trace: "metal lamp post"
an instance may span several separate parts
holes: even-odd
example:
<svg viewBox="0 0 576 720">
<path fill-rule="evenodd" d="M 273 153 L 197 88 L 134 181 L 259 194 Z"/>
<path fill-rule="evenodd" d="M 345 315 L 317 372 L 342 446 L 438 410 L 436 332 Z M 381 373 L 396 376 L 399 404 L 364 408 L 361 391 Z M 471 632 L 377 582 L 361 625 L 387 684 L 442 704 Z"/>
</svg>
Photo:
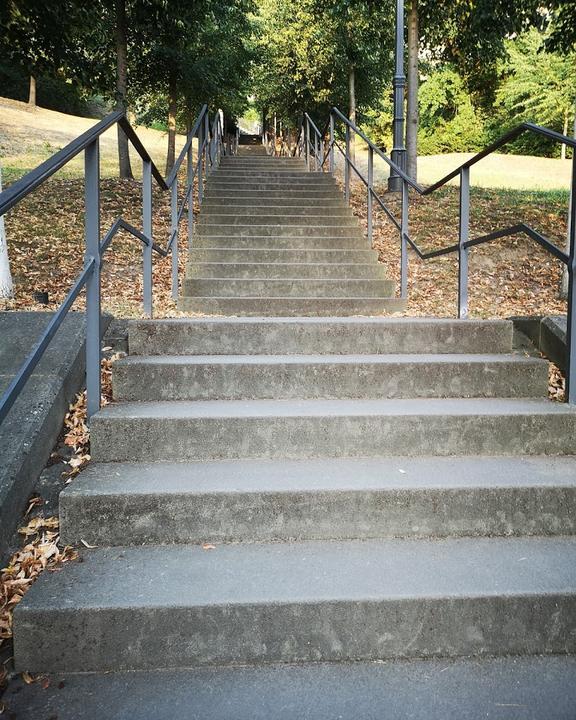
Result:
<svg viewBox="0 0 576 720">
<path fill-rule="evenodd" d="M 404 135 L 404 99 L 406 80 L 404 72 L 404 0 L 396 0 L 396 32 L 395 55 L 395 74 L 393 79 L 394 105 L 393 134 L 393 148 L 391 154 L 392 161 L 403 170 L 405 169 L 406 153 Z M 402 187 L 402 179 L 392 168 L 388 182 L 388 191 L 400 191 Z"/>
</svg>

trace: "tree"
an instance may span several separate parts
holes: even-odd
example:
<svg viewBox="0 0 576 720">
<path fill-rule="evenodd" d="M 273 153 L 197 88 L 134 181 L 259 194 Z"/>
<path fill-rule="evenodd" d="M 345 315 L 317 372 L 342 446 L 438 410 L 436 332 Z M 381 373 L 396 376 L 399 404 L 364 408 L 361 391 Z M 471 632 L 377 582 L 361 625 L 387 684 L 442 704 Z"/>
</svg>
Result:
<svg viewBox="0 0 576 720">
<path fill-rule="evenodd" d="M 128 88 L 128 50 L 126 4 L 126 0 L 114 0 L 115 34 L 116 60 L 116 109 L 126 113 L 128 108 L 127 94 Z M 119 171 L 120 178 L 132 179 L 133 175 L 130 161 L 128 137 L 118 124 L 117 128 Z"/>
<path fill-rule="evenodd" d="M 5 230 L 4 216 L 0 216 L 0 299 L 7 299 L 13 297 L 13 284 L 10 269 L 9 260 Z M 0 167 L 0 194 L 2 191 L 2 173 Z"/>
</svg>

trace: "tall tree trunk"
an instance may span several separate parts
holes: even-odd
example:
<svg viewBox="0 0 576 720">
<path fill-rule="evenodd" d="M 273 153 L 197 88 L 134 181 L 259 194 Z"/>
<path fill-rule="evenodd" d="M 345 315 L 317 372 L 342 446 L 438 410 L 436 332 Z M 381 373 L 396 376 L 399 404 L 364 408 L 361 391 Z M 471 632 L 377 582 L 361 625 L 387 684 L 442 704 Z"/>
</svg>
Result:
<svg viewBox="0 0 576 720">
<path fill-rule="evenodd" d="M 348 79 L 349 91 L 349 118 L 352 123 L 356 125 L 357 116 L 355 84 L 355 69 L 352 64 L 350 67 Z M 355 134 L 352 130 L 350 133 L 350 158 L 353 163 L 355 163 Z"/>
<path fill-rule="evenodd" d="M 568 132 L 569 114 L 568 110 L 565 110 L 564 114 L 564 118 L 563 133 L 566 136 Z M 564 142 L 561 146 L 561 159 L 564 160 L 566 159 L 566 145 Z"/>
<path fill-rule="evenodd" d="M 419 25 L 418 0 L 411 0 L 409 8 L 407 42 L 408 47 L 407 78 L 407 114 L 406 137 L 407 173 L 413 180 L 417 181 L 417 142 L 419 122 L 418 94 L 419 90 Z"/>
<path fill-rule="evenodd" d="M 127 29 L 125 0 L 115 0 L 116 28 L 116 58 L 117 62 L 116 75 L 116 109 L 127 113 Z M 119 174 L 121 178 L 133 179 L 130 161 L 128 140 L 123 130 L 117 125 L 118 137 Z"/>
<path fill-rule="evenodd" d="M 9 263 L 9 259 L 5 231 L 4 216 L 0 216 L 0 299 L 8 299 L 13 297 L 13 286 Z M 2 190 L 2 182 L 1 167 L 0 170 L 0 193 Z"/>
<path fill-rule="evenodd" d="M 36 109 L 36 78 L 32 75 L 30 75 L 29 82 L 29 95 L 28 104 L 31 109 Z"/>
<path fill-rule="evenodd" d="M 166 175 L 168 175 L 174 166 L 175 157 L 176 124 L 177 102 L 177 80 L 175 72 L 171 71 L 169 76 L 168 101 L 168 143 L 166 163 Z"/>
</svg>

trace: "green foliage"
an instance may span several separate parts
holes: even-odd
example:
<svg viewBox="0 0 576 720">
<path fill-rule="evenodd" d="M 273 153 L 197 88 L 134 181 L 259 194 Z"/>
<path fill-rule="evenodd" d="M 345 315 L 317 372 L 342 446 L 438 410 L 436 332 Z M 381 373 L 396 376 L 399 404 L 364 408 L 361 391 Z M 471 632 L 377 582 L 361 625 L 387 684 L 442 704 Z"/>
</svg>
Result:
<svg viewBox="0 0 576 720">
<path fill-rule="evenodd" d="M 452 67 L 444 67 L 432 73 L 421 86 L 419 96 L 420 121 L 419 146 L 421 154 L 434 154 L 448 152 L 467 152 L 478 151 L 485 145 L 484 122 L 482 115 L 475 107 L 460 75 Z"/>
</svg>

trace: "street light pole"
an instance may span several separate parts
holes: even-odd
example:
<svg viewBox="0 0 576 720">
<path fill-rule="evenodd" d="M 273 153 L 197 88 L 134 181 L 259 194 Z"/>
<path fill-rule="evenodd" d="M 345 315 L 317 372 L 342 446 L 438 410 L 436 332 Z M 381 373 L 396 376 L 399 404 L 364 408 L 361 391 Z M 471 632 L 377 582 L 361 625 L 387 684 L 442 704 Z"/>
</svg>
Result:
<svg viewBox="0 0 576 720">
<path fill-rule="evenodd" d="M 406 80 L 404 72 L 404 0 L 396 0 L 396 32 L 395 55 L 395 74 L 393 80 L 394 102 L 393 137 L 393 148 L 391 154 L 392 161 L 403 170 L 405 170 L 406 154 L 404 135 L 404 99 Z M 400 191 L 402 187 L 402 179 L 392 168 L 388 182 L 388 191 Z"/>
</svg>

